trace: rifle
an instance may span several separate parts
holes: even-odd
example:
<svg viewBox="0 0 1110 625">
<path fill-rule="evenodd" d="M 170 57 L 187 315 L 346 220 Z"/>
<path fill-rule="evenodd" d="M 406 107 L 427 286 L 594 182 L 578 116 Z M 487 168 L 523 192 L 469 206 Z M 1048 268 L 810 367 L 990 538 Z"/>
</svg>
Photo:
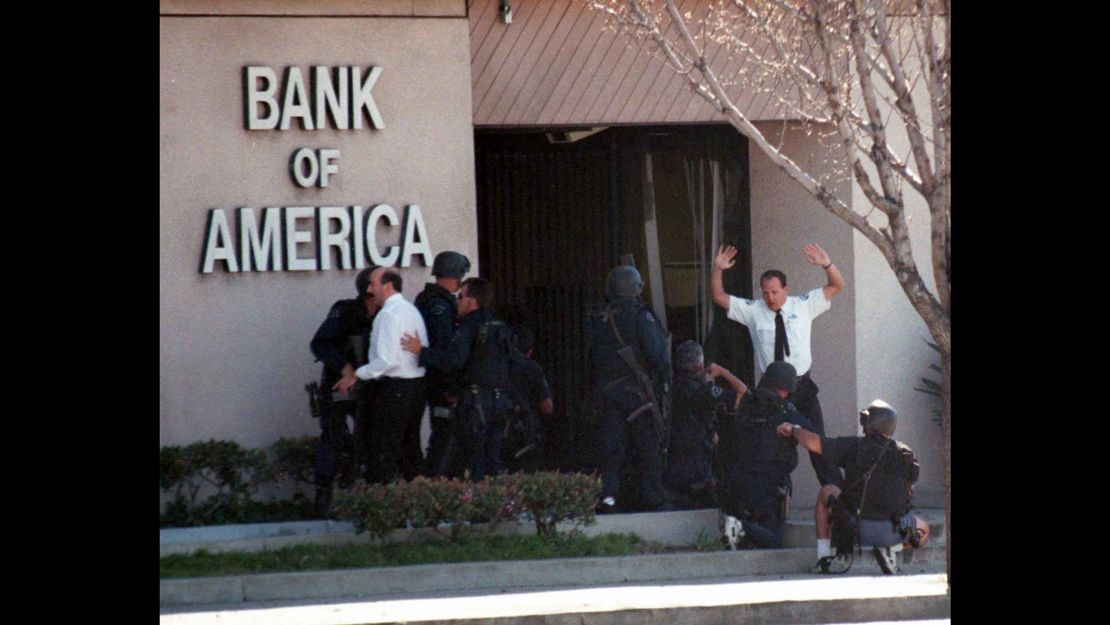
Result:
<svg viewBox="0 0 1110 625">
<path fill-rule="evenodd" d="M 626 418 L 626 422 L 631 422 L 646 412 L 651 411 L 654 430 L 659 439 L 664 462 L 666 461 L 667 454 L 665 437 L 667 432 L 664 416 L 656 397 L 651 379 L 638 363 L 633 348 L 625 342 L 618 330 L 614 320 L 611 307 L 605 312 L 617 341 L 622 345 L 616 351 L 617 355 L 631 370 L 641 392 L 641 397 L 646 403 L 635 410 Z"/>
</svg>

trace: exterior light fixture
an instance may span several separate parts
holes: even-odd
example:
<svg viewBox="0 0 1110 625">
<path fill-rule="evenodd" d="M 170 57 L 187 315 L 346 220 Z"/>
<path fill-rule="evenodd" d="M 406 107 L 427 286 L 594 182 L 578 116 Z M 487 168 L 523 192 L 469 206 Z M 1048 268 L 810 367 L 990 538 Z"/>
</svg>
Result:
<svg viewBox="0 0 1110 625">
<path fill-rule="evenodd" d="M 500 0 L 500 20 L 507 25 L 512 23 L 513 12 L 508 0 Z"/>
</svg>

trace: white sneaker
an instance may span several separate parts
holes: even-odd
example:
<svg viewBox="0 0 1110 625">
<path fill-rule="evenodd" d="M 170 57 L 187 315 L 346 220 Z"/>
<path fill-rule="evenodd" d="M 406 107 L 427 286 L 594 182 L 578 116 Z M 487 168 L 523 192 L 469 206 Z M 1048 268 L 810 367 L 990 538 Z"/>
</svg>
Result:
<svg viewBox="0 0 1110 625">
<path fill-rule="evenodd" d="M 726 540 L 730 549 L 734 551 L 738 550 L 739 544 L 746 534 L 741 521 L 735 517 L 728 515 L 723 515 L 720 521 L 721 530 L 724 540 Z"/>
</svg>

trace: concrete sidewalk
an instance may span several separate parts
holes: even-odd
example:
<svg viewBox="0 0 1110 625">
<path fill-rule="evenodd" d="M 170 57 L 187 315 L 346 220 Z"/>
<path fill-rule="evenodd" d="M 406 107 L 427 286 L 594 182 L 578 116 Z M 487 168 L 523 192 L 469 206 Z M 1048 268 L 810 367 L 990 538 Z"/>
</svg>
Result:
<svg viewBox="0 0 1110 625">
<path fill-rule="evenodd" d="M 815 560 L 812 510 L 794 510 L 786 530 L 787 549 L 669 553 L 615 557 L 455 563 L 160 580 L 160 607 L 166 623 L 220 622 L 317 623 L 421 622 L 443 624 L 477 618 L 500 625 L 545 623 L 604 624 L 654 622 L 690 625 L 755 620 L 761 623 L 818 623 L 947 618 L 943 510 L 916 510 L 931 523 L 933 533 L 928 547 L 916 551 L 899 576 L 884 576 L 867 550 L 846 576 L 808 574 Z M 272 549 L 299 543 L 369 543 L 369 535 L 355 535 L 349 524 L 327 521 L 161 530 L 162 555 L 204 548 L 213 552 Z M 585 533 L 630 532 L 661 544 L 687 546 L 717 535 L 717 511 L 711 510 L 605 515 Z M 906 594 L 908 586 L 894 580 L 929 579 L 940 593 Z M 504 524 L 497 533 L 534 532 L 531 524 Z M 405 540 L 421 530 L 397 530 L 392 539 Z M 791 600 L 774 601 L 775 588 L 791 594 Z M 772 581 L 794 582 L 786 586 L 764 586 Z M 879 590 L 881 596 L 867 595 L 868 589 Z"/>
<path fill-rule="evenodd" d="M 197 625 L 207 623 L 230 625 L 266 624 L 343 625 L 378 623 L 400 623 L 432 625 L 492 624 L 501 625 L 618 625 L 650 623 L 678 623 L 692 625 L 756 622 L 766 625 L 816 623 L 848 623 L 949 618 L 950 610 L 946 578 L 943 574 L 876 577 L 793 575 L 772 581 L 763 576 L 698 581 L 694 583 L 624 584 L 601 587 L 459 594 L 441 593 L 437 596 L 404 597 L 325 603 L 243 604 L 233 607 L 214 607 L 188 613 L 163 611 L 160 621 L 167 625 Z"/>
</svg>

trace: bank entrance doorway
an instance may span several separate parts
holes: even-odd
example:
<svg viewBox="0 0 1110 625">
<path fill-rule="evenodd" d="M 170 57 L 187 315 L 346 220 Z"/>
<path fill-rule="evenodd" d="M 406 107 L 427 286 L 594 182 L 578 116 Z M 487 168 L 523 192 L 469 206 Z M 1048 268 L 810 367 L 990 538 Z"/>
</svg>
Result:
<svg viewBox="0 0 1110 625">
<path fill-rule="evenodd" d="M 542 365 L 551 386 L 556 412 L 546 439 L 546 463 L 550 468 L 587 469 L 596 464 L 592 421 L 585 404 L 593 388 L 584 328 L 588 309 L 602 298 L 607 271 L 617 264 L 634 264 L 646 281 L 641 301 L 653 309 L 671 334 L 673 347 L 690 338 L 706 346 L 707 360 L 722 364 L 750 385 L 753 377 L 750 338 L 739 324 L 725 323 L 725 313 L 710 302 L 708 282 L 717 246 L 732 244 L 740 248 L 736 267 L 725 273 L 725 291 L 751 297 L 751 264 L 748 149 L 746 140 L 728 125 L 627 127 L 566 131 L 529 131 L 478 130 L 475 135 L 480 274 L 495 284 L 497 312 L 510 323 L 527 325 L 535 334 L 535 359 Z"/>
</svg>

